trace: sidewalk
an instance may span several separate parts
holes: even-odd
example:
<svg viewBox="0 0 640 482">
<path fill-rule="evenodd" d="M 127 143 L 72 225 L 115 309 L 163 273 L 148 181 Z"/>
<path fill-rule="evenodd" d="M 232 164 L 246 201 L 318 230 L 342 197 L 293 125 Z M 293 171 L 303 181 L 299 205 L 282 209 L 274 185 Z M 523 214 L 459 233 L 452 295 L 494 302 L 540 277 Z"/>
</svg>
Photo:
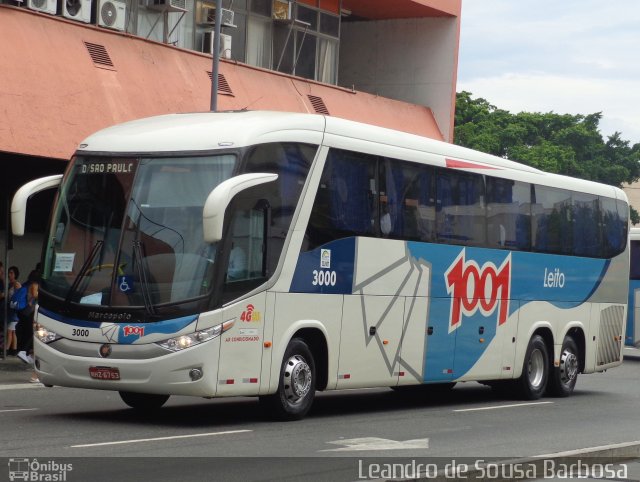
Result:
<svg viewBox="0 0 640 482">
<path fill-rule="evenodd" d="M 33 370 L 32 366 L 23 362 L 18 358 L 14 356 L 9 356 L 5 359 L 0 358 L 0 385 L 7 385 L 24 383 L 29 385 L 29 379 Z"/>
</svg>

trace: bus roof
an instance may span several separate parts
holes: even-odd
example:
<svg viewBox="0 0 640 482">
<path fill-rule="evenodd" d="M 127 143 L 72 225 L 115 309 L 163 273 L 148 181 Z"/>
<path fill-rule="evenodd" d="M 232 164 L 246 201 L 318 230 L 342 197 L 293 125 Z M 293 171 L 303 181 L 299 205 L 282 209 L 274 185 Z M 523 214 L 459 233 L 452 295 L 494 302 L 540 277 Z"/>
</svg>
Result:
<svg viewBox="0 0 640 482">
<path fill-rule="evenodd" d="M 589 181 L 544 172 L 529 166 L 495 156 L 441 141 L 393 130 L 329 116 L 271 111 L 234 111 L 230 112 L 207 112 L 163 115 L 136 120 L 106 128 L 87 137 L 79 146 L 78 153 L 111 154 L 131 154 L 154 153 L 161 154 L 212 151 L 269 142 L 301 142 L 327 145 L 333 147 L 358 149 L 367 152 L 388 155 L 402 153 L 401 158 L 475 172 L 490 173 L 503 177 L 627 200 L 624 192 L 618 188 Z"/>
</svg>

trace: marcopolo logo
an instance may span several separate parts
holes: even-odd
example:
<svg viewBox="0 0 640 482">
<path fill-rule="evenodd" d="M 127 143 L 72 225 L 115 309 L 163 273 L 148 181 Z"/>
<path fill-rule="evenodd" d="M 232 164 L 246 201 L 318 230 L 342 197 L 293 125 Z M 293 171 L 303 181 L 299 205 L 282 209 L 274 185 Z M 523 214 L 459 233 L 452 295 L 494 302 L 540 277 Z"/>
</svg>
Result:
<svg viewBox="0 0 640 482">
<path fill-rule="evenodd" d="M 511 283 L 511 254 L 508 255 L 499 267 L 490 262 L 486 262 L 480 267 L 476 261 L 465 259 L 466 249 L 463 249 L 444 275 L 448 294 L 452 295 L 449 325 L 449 333 L 458 328 L 462 320 L 462 315 L 471 316 L 479 310 L 486 317 L 490 316 L 498 306 L 498 325 L 502 325 L 507 320 L 509 309 L 509 298 Z"/>
<path fill-rule="evenodd" d="M 21 458 L 10 458 L 8 462 L 9 476 L 9 481 L 16 481 L 20 480 L 27 481 L 39 481 L 62 482 L 67 481 L 67 473 L 73 471 L 73 464 L 69 463 L 61 463 L 51 460 L 42 462 L 37 459 Z"/>
</svg>

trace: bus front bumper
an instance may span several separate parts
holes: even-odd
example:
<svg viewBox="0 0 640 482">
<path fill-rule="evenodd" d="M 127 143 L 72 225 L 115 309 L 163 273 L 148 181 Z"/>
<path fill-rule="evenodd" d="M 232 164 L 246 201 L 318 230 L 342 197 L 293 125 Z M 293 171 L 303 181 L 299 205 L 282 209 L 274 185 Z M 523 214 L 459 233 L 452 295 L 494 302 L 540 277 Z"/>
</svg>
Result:
<svg viewBox="0 0 640 482">
<path fill-rule="evenodd" d="M 158 394 L 212 397 L 216 395 L 220 338 L 218 337 L 201 344 L 176 352 L 167 351 L 159 356 L 154 348 L 152 356 L 145 357 L 144 353 L 138 353 L 135 358 L 118 352 L 122 345 L 112 345 L 114 353 L 100 358 L 99 344 L 68 340 L 60 340 L 47 344 L 34 339 L 34 356 L 37 375 L 43 384 L 70 387 Z"/>
</svg>

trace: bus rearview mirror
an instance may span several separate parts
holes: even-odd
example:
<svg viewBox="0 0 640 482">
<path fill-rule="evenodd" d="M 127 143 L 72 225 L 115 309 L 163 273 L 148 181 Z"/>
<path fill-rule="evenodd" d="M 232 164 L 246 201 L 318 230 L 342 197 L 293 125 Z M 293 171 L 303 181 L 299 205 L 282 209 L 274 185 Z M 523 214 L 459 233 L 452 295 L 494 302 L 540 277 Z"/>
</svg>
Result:
<svg viewBox="0 0 640 482">
<path fill-rule="evenodd" d="M 25 228 L 26 210 L 28 198 L 41 191 L 58 187 L 62 179 L 62 175 L 53 175 L 34 180 L 27 183 L 17 190 L 13 198 L 11 206 L 11 224 L 13 234 L 17 236 L 23 236 Z"/>
<path fill-rule="evenodd" d="M 227 207 L 235 195 L 251 187 L 261 184 L 274 181 L 278 178 L 278 174 L 266 173 L 253 173 L 249 174 L 244 174 L 233 177 L 219 184 L 208 196 L 203 209 L 203 231 L 205 243 L 213 243 L 222 239 L 224 217 Z"/>
</svg>

